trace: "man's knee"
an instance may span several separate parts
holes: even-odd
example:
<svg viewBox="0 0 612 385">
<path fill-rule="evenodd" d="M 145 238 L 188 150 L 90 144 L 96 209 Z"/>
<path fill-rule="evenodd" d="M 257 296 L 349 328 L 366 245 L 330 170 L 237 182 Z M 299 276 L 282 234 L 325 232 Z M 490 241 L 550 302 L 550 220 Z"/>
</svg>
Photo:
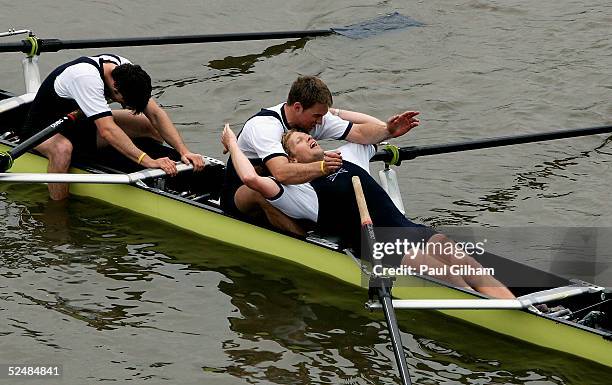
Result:
<svg viewBox="0 0 612 385">
<path fill-rule="evenodd" d="M 452 242 L 452 240 L 445 235 L 440 233 L 436 233 L 429 238 L 428 243 L 441 244 L 443 245 L 444 244 L 448 242 Z"/>
<path fill-rule="evenodd" d="M 482 264 L 479 262 L 473 257 L 469 255 L 468 255 L 463 259 L 462 264 L 467 265 L 475 269 L 479 269 L 483 268 Z"/>
<path fill-rule="evenodd" d="M 53 137 L 37 147 L 38 152 L 39 151 L 48 158 L 51 166 L 67 169 L 71 160 L 73 149 L 73 144 L 66 138 L 58 134 L 57 136 Z"/>
<path fill-rule="evenodd" d="M 163 139 L 154 127 L 149 119 L 143 114 L 139 114 L 135 115 L 127 110 L 113 110 L 112 112 L 115 123 L 131 138 L 146 137 L 150 137 L 163 142 Z"/>
<path fill-rule="evenodd" d="M 279 229 L 284 230 L 302 236 L 305 234 L 303 228 L 294 220 L 286 215 L 280 210 L 272 205 L 269 201 L 258 192 L 244 185 L 236 191 L 234 198 L 235 206 L 240 212 L 250 217 L 266 221 L 273 226 Z"/>
<path fill-rule="evenodd" d="M 429 238 L 427 242 L 426 248 L 427 252 L 433 256 L 443 257 L 445 261 L 449 258 L 454 256 L 453 250 L 455 245 L 453 241 L 445 235 L 440 233 L 436 233 Z"/>
<path fill-rule="evenodd" d="M 261 213 L 264 206 L 269 203 L 260 193 L 244 185 L 235 192 L 234 199 L 235 205 L 238 209 L 240 211 L 245 214 L 254 214 Z"/>
</svg>

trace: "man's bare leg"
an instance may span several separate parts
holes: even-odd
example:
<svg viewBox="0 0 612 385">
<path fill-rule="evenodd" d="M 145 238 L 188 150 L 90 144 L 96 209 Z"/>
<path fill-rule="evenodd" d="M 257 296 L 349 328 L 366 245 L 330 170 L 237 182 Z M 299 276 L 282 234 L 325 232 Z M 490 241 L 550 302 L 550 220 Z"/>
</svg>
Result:
<svg viewBox="0 0 612 385">
<path fill-rule="evenodd" d="M 475 276 L 471 275 L 463 275 L 462 277 L 469 286 L 482 293 L 491 297 L 503 299 L 512 299 L 516 298 L 506 286 L 492 276 L 488 275 Z M 480 263 L 471 256 L 467 255 L 463 256 L 456 253 L 445 252 L 439 253 L 436 252 L 431 255 L 447 265 L 468 265 L 475 269 L 479 269 L 483 267 Z M 445 245 L 451 243 L 455 246 L 455 242 L 443 234 L 435 234 L 427 242 Z M 443 248 L 434 248 L 438 251 L 450 250 L 451 248 L 441 247 Z M 456 250 L 454 246 L 452 249 Z"/>
<path fill-rule="evenodd" d="M 236 207 L 243 213 L 252 217 L 258 217 L 263 213 L 271 225 L 279 229 L 301 236 L 305 234 L 304 230 L 292 219 L 273 206 L 259 193 L 244 185 L 243 185 L 236 192 L 234 199 Z"/>
<path fill-rule="evenodd" d="M 433 257 L 425 254 L 420 251 L 414 253 L 412 249 L 410 252 L 404 256 L 401 263 L 406 266 L 412 266 L 418 271 L 420 271 L 420 266 L 426 266 L 429 268 L 434 268 L 440 271 L 444 267 L 444 263 Z M 436 275 L 435 278 L 447 281 L 454 287 L 458 287 L 464 289 L 473 290 L 471 286 L 460 276 L 451 274 L 447 274 L 443 276 Z"/>
<path fill-rule="evenodd" d="M 64 173 L 68 172 L 70 165 L 73 147 L 71 142 L 67 138 L 60 134 L 56 134 L 39 145 L 35 149 L 48 158 L 49 162 L 47 171 L 50 173 Z M 49 183 L 48 186 L 49 193 L 52 200 L 61 200 L 67 198 L 69 195 L 69 184 L 65 183 Z"/>
<path fill-rule="evenodd" d="M 112 112 L 115 123 L 131 138 L 137 138 L 148 137 L 162 143 L 163 139 L 157 131 L 153 127 L 148 118 L 143 114 L 134 115 L 130 110 L 113 110 Z M 110 144 L 106 141 L 98 134 L 97 137 L 97 143 L 98 147 L 105 147 Z"/>
</svg>

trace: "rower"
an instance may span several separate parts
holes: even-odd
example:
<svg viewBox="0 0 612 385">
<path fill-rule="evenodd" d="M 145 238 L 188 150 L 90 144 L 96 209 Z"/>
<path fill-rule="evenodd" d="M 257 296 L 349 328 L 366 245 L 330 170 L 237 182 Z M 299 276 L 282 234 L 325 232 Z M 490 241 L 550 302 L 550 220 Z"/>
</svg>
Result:
<svg viewBox="0 0 612 385">
<path fill-rule="evenodd" d="M 90 154 L 99 148 L 111 145 L 122 154 L 142 166 L 149 168 L 160 168 L 170 175 L 175 175 L 177 171 L 174 161 L 166 157 L 153 159 L 135 145 L 130 138 L 149 137 L 161 142 L 165 140 L 180 153 L 182 162 L 193 165 L 196 172 L 205 167 L 201 155 L 192 153 L 186 146 L 177 130 L 166 113 L 151 97 L 151 80 L 148 74 L 139 66 L 120 56 L 109 54 L 88 57 L 81 57 L 60 66 L 53 70 L 42 83 L 32 103 L 24 125 L 18 133 L 21 138 L 26 139 L 74 110 L 80 109 L 86 118 L 76 122 L 76 126 L 70 130 L 64 129 L 34 148 L 49 159 L 48 172 L 55 173 L 63 173 L 68 171 L 73 154 Z M 52 199 L 59 200 L 68 197 L 68 184 L 49 183 L 49 191 Z M 128 109 L 111 111 L 107 100 L 117 102 Z"/>
<path fill-rule="evenodd" d="M 392 117 L 386 122 L 362 113 L 331 108 L 333 101 L 331 92 L 322 80 L 313 76 L 301 76 L 292 84 L 286 102 L 262 110 L 247 121 L 239 135 L 238 144 L 241 150 L 253 164 L 257 166 L 262 175 L 273 175 L 280 183 L 287 184 L 306 183 L 324 174 L 328 174 L 338 170 L 342 162 L 341 156 L 335 153 L 329 153 L 324 156 L 322 165 L 316 162 L 300 164 L 290 163 L 281 143 L 281 138 L 284 133 L 293 128 L 308 132 L 317 139 L 333 139 L 359 143 L 378 143 L 389 138 L 401 136 L 419 124 L 416 111 L 408 111 Z M 303 230 L 271 205 L 257 192 L 245 186 L 236 173 L 231 161 L 229 160 L 221 198 L 222 209 L 228 214 L 240 217 L 265 215 L 268 221 L 277 228 L 300 234 Z"/>
<path fill-rule="evenodd" d="M 416 244 L 422 240 L 429 244 L 439 244 L 448 245 L 455 244 L 452 240 L 430 228 L 410 221 L 398 210 L 388 195 L 369 174 L 369 161 L 375 152 L 374 146 L 350 143 L 343 146 L 338 150 L 342 155 L 343 161 L 342 167 L 330 174 L 318 178 L 308 183 L 292 185 L 285 185 L 272 178 L 259 176 L 252 165 L 239 148 L 234 134 L 226 123 L 221 142 L 230 153 L 234 168 L 243 182 L 250 188 L 260 193 L 275 207 L 290 217 L 297 219 L 306 219 L 316 222 L 318 229 L 323 232 L 336 234 L 359 254 L 360 250 L 360 221 L 355 199 L 349 199 L 353 190 L 351 179 L 355 175 L 360 178 L 373 222 L 378 227 L 402 229 L 403 238 Z M 439 271 L 445 271 L 449 274 L 436 274 L 437 278 L 444 279 L 457 287 L 476 290 L 492 297 L 501 298 L 515 298 L 511 292 L 491 275 L 455 274 L 443 266 L 469 266 L 475 270 L 483 268 L 473 257 L 437 248 L 424 253 L 425 248 L 416 250 L 412 248 L 407 253 L 389 255 L 382 263 L 397 266 L 412 266 L 418 269 L 422 266 Z M 312 137 L 306 133 L 290 130 L 283 138 L 283 146 L 288 155 L 288 160 L 293 163 L 306 164 L 314 162 L 324 166 L 324 151 Z"/>
</svg>

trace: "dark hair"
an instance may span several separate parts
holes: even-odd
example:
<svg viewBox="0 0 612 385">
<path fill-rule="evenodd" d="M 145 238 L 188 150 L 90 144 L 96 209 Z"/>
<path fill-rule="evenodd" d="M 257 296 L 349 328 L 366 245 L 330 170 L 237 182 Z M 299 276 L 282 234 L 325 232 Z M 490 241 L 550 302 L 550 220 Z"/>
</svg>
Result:
<svg viewBox="0 0 612 385">
<path fill-rule="evenodd" d="M 134 111 L 134 113 L 140 113 L 144 111 L 151 97 L 152 88 L 150 76 L 138 65 L 128 64 L 122 64 L 114 68 L 110 74 L 115 81 L 115 86 L 118 92 L 123 96 L 126 107 Z"/>
<path fill-rule="evenodd" d="M 324 104 L 331 108 L 333 101 L 332 94 L 324 82 L 320 79 L 314 76 L 300 76 L 294 82 L 291 87 L 287 100 L 287 104 L 292 105 L 297 102 L 300 102 L 304 109 L 307 109 L 318 103 Z"/>
</svg>

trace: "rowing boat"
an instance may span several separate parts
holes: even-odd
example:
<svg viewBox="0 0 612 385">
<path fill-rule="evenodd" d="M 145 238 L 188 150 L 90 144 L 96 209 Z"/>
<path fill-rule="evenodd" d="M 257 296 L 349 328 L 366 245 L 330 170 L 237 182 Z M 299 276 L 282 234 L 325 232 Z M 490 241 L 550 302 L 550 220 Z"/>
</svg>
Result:
<svg viewBox="0 0 612 385">
<path fill-rule="evenodd" d="M 173 179 L 160 176 L 141 180 L 134 184 L 97 184 L 89 183 L 71 184 L 71 194 L 95 198 L 168 223 L 207 238 L 299 265 L 349 284 L 363 287 L 361 266 L 348 250 L 344 250 L 336 241 L 311 233 L 304 239 L 281 233 L 260 225 L 245 222 L 224 214 L 219 205 L 219 194 L 225 167 L 223 162 L 212 158 L 207 158 L 207 166 L 202 173 L 183 172 Z M 514 338 L 590 360 L 612 368 L 612 326 L 610 322 L 597 329 L 554 314 L 543 314 L 525 306 L 501 309 L 493 306 L 480 305 L 480 311 L 467 306 L 441 301 L 428 303 L 430 307 L 448 315 Z M 612 314 L 610 303 L 601 298 L 610 294 L 601 288 L 583 283 L 577 283 L 501 258 L 496 263 L 512 267 L 513 274 L 540 275 L 543 282 L 556 281 L 557 287 L 553 291 L 521 288 L 519 294 L 524 303 L 545 303 L 550 307 L 561 305 L 572 311 L 601 303 L 592 309 Z M 393 293 L 398 300 L 419 300 L 446 299 L 479 301 L 475 304 L 493 303 L 476 293 L 453 288 L 440 281 L 416 277 L 409 277 L 419 282 L 395 286 Z M 78 158 L 70 172 L 84 174 L 124 174 L 139 171 L 139 167 L 116 154 L 111 149 L 92 158 Z M 8 151 L 18 143 L 12 133 L 22 121 L 28 106 L 27 96 L 22 96 L 25 102 L 15 103 L 15 107 L 0 113 L 0 151 Z M 11 172 L 28 173 L 42 173 L 46 171 L 47 160 L 34 153 L 27 153 L 15 161 Z M 151 155 L 178 158 L 177 154 L 170 148 L 150 142 L 142 142 L 137 145 Z M 0 101 L 14 100 L 15 95 L 1 90 Z"/>
<path fill-rule="evenodd" d="M 519 276 L 529 277 L 536 287 L 513 287 L 514 294 L 521 296 L 514 300 L 494 300 L 473 292 L 454 288 L 443 282 L 430 277 L 410 276 L 394 288 L 392 301 L 389 295 L 393 284 L 387 277 L 373 277 L 352 253 L 335 240 L 311 232 L 306 238 L 298 238 L 261 225 L 246 222 L 224 214 L 219 205 L 219 196 L 225 170 L 224 162 L 206 157 L 207 166 L 202 173 L 194 174 L 184 165 L 177 167 L 182 171 L 177 177 L 167 178 L 157 170 L 142 170 L 112 149 L 73 159 L 72 174 L 45 174 L 47 160 L 38 155 L 27 151 L 75 118 L 73 114 L 60 119 L 31 138 L 19 138 L 12 133 L 20 126 L 40 84 L 37 55 L 41 52 L 84 44 L 108 47 L 119 45 L 165 44 L 166 38 L 65 42 L 56 39 L 38 40 L 29 30 L 17 31 L 11 30 L 0 37 L 28 33 L 28 38 L 19 44 L 0 44 L 0 50 L 26 52 L 27 56 L 22 62 L 27 94 L 17 96 L 0 90 L 0 170 L 12 169 L 12 174 L 0 174 L 0 182 L 79 182 L 71 185 L 71 193 L 95 198 L 166 222 L 207 238 L 299 265 L 347 283 L 369 289 L 370 300 L 365 304 L 368 309 L 383 308 L 402 383 L 411 384 L 393 308 L 433 309 L 502 334 L 587 359 L 612 368 L 611 342 L 611 290 L 585 282 L 565 279 L 494 255 L 488 255 L 486 265 Z M 495 138 L 438 146 L 391 148 L 376 154 L 372 159 L 394 164 L 420 156 L 551 140 L 612 132 L 612 126 Z M 173 150 L 155 142 L 137 142 L 138 147 L 154 157 L 167 156 L 178 161 L 179 155 Z M 226 40 L 227 36 L 202 36 L 171 37 L 171 44 Z M 392 186 L 390 173 L 381 173 L 381 185 L 388 185 L 391 197 L 397 205 L 401 200 L 397 186 Z M 277 34 L 232 34 L 229 39 L 278 38 Z M 543 314 L 532 305 L 561 306 L 561 311 Z M 415 25 L 403 16 L 395 27 Z M 319 36 L 319 31 L 300 31 L 300 36 Z M 597 313 L 597 322 L 586 321 L 593 313 Z M 363 30 L 360 23 L 348 27 Z M 505 277 L 495 274 L 503 282 Z M 581 317 L 588 310 L 587 317 Z"/>
</svg>

